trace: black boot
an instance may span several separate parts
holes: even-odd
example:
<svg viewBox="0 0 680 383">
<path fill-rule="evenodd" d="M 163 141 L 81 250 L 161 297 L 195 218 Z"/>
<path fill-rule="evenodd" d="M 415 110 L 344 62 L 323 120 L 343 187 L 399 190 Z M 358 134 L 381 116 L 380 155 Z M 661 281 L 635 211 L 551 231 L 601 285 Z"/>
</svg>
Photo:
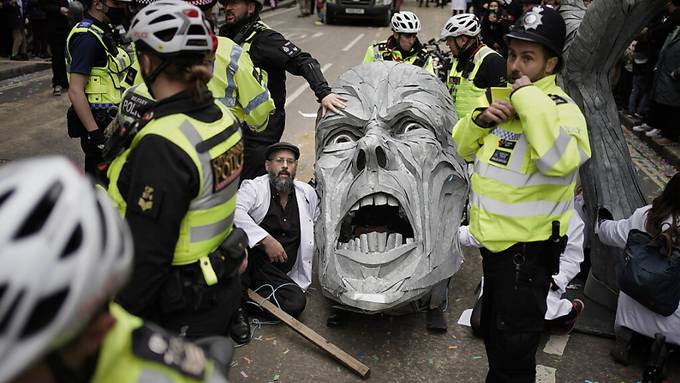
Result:
<svg viewBox="0 0 680 383">
<path fill-rule="evenodd" d="M 251 334 L 250 325 L 248 321 L 248 317 L 243 307 L 239 307 L 234 313 L 231 320 L 230 327 L 230 334 L 232 339 L 238 344 L 245 344 L 249 342 Z"/>
<path fill-rule="evenodd" d="M 642 383 L 661 383 L 664 378 L 664 370 L 665 364 L 668 354 L 668 350 L 665 343 L 665 336 L 658 333 L 655 336 L 655 340 L 652 345 L 649 360 L 644 372 Z"/>
<path fill-rule="evenodd" d="M 446 332 L 448 327 L 444 312 L 440 306 L 435 308 L 429 309 L 426 312 L 426 329 L 432 332 L 441 333 Z"/>
<path fill-rule="evenodd" d="M 630 356 L 631 344 L 633 336 L 633 331 L 627 328 L 622 326 L 617 329 L 615 333 L 616 339 L 616 343 L 614 347 L 610 352 L 610 354 L 614 359 L 618 363 L 627 366 L 630 362 Z"/>
</svg>

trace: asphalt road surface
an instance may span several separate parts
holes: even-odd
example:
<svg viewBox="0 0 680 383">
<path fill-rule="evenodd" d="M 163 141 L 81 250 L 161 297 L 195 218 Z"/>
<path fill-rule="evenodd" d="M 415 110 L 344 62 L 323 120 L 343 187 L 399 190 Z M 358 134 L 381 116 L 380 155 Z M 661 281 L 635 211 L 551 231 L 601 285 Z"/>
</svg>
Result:
<svg viewBox="0 0 680 383">
<path fill-rule="evenodd" d="M 447 314 L 450 329 L 444 334 L 431 334 L 426 331 L 423 313 L 397 317 L 353 315 L 347 325 L 341 328 L 328 328 L 325 324 L 330 305 L 321 295 L 316 278 L 308 293 L 308 305 L 300 320 L 370 367 L 372 382 L 482 382 L 486 373 L 487 364 L 483 343 L 472 336 L 470 329 L 456 323 L 462 312 L 474 304 L 474 291 L 481 272 L 481 263 L 478 251 L 469 251 L 461 270 L 454 276 Z M 66 136 L 65 113 L 69 104 L 67 95 L 52 97 L 49 70 L 0 82 L 0 163 L 30 156 L 60 153 L 81 164 L 82 156 L 78 143 Z M 251 343 L 236 350 L 230 374 L 231 382 L 344 382 L 359 381 L 357 377 L 284 325 L 263 324 L 255 329 Z M 286 8 L 267 13 L 264 18 L 267 23 L 318 59 L 326 77 L 331 82 L 346 69 L 361 62 L 368 45 L 386 38 L 391 31 L 387 28 L 368 25 L 316 25 L 316 16 L 297 18 L 297 8 Z M 608 354 L 614 340 L 573 333 L 568 336 L 545 336 L 537 354 L 539 382 L 635 382 L 640 381 L 644 355 L 636 355 L 631 366 L 623 367 L 614 363 Z M 302 77 L 288 76 L 287 117 L 284 139 L 298 144 L 303 152 L 297 178 L 306 181 L 313 175 L 314 149 L 314 123 L 319 106 Z M 643 187 L 649 199 L 658 193 L 670 174 L 669 166 L 629 134 L 632 156 L 640 172 Z M 422 22 L 421 42 L 438 35 L 443 24 L 450 14 L 448 8 L 417 8 L 415 1 L 409 0 L 403 7 L 417 12 Z M 679 367 L 674 367 L 670 381 L 680 381 Z M 677 354 L 670 362 L 679 366 Z"/>
</svg>

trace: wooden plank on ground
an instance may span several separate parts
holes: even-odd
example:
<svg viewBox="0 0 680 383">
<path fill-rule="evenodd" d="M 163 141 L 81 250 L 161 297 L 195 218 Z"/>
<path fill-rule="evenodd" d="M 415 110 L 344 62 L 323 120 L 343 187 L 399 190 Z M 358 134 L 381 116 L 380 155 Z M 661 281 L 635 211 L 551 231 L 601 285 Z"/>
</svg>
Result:
<svg viewBox="0 0 680 383">
<path fill-rule="evenodd" d="M 305 338 L 328 353 L 335 359 L 363 378 L 367 378 L 370 374 L 370 369 L 365 365 L 317 333 L 277 307 L 249 288 L 247 291 L 248 297 L 264 308 L 278 319 L 286 324 Z"/>
</svg>

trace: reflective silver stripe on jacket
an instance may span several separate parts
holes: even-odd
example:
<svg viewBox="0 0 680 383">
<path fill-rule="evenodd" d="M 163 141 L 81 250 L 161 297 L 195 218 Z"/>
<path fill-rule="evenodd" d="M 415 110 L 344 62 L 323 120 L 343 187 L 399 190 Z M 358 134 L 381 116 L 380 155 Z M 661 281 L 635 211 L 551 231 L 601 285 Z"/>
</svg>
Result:
<svg viewBox="0 0 680 383">
<path fill-rule="evenodd" d="M 233 213 L 224 219 L 214 223 L 202 226 L 190 227 L 190 234 L 191 242 L 194 243 L 209 240 L 227 230 L 228 227 L 233 223 L 234 213 Z"/>
<path fill-rule="evenodd" d="M 255 109 L 264 103 L 269 99 L 269 91 L 265 90 L 254 98 L 248 102 L 244 109 L 244 114 L 248 114 Z"/>
<path fill-rule="evenodd" d="M 226 69 L 227 88 L 225 90 L 225 97 L 221 100 L 224 105 L 228 107 L 234 107 L 237 103 L 235 95 L 236 88 L 236 84 L 234 78 L 238 70 L 239 66 L 238 61 L 243 51 L 243 49 L 238 45 L 234 44 L 230 53 L 230 61 Z"/>
<path fill-rule="evenodd" d="M 497 167 L 480 161 L 475 161 L 474 168 L 475 173 L 482 177 L 492 179 L 515 187 L 519 187 L 543 185 L 568 185 L 572 183 L 576 180 L 577 172 L 574 172 L 566 177 L 554 177 L 546 176 L 539 172 L 535 172 L 531 174 L 524 174 L 514 171 Z"/>
<path fill-rule="evenodd" d="M 568 133 L 564 127 L 560 127 L 560 133 L 551 148 L 536 161 L 536 165 L 542 173 L 546 173 L 553 169 L 556 164 L 560 161 L 573 137 Z"/>
<path fill-rule="evenodd" d="M 495 215 L 515 217 L 542 216 L 559 216 L 573 208 L 573 198 L 566 201 L 548 201 L 544 200 L 509 203 L 502 202 L 488 197 L 482 196 L 472 192 L 471 199 L 472 206 L 476 206 L 484 211 Z"/>
<path fill-rule="evenodd" d="M 191 201 L 189 209 L 191 211 L 205 210 L 225 203 L 236 193 L 238 186 L 238 182 L 233 182 L 226 188 L 216 193 L 213 192 L 214 186 L 211 158 L 209 152 L 200 153 L 196 151 L 201 165 L 203 177 L 202 193 Z M 233 220 L 233 213 L 231 216 L 209 225 L 196 227 L 191 227 L 190 240 L 192 243 L 207 240 L 225 230 L 230 225 Z M 197 130 L 187 121 L 181 125 L 180 130 L 186 138 L 194 147 L 204 140 Z"/>
</svg>

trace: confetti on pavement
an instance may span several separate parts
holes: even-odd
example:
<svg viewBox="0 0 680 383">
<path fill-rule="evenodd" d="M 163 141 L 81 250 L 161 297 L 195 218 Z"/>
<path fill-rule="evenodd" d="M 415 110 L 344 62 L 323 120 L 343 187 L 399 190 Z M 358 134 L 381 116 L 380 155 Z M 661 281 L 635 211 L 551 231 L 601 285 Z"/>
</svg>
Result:
<svg viewBox="0 0 680 383">
<path fill-rule="evenodd" d="M 556 369 L 551 367 L 540 365 L 536 365 L 536 383 L 556 383 Z"/>
<path fill-rule="evenodd" d="M 562 356 L 566 347 L 567 343 L 569 339 L 569 335 L 568 334 L 564 335 L 551 335 L 545 345 L 543 352 L 555 355 Z"/>
<path fill-rule="evenodd" d="M 240 376 L 241 374 L 242 378 L 247 379 L 248 377 L 248 376 L 244 371 L 240 371 Z"/>
<path fill-rule="evenodd" d="M 478 355 L 474 355 L 476 356 L 472 356 L 472 359 L 477 360 L 477 359 L 481 359 L 482 357 Z"/>
</svg>

